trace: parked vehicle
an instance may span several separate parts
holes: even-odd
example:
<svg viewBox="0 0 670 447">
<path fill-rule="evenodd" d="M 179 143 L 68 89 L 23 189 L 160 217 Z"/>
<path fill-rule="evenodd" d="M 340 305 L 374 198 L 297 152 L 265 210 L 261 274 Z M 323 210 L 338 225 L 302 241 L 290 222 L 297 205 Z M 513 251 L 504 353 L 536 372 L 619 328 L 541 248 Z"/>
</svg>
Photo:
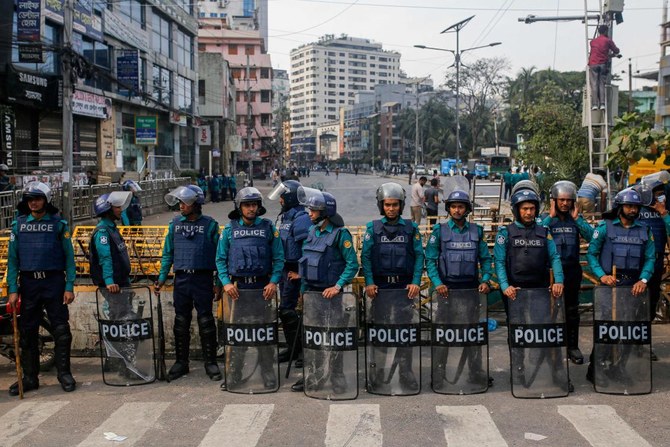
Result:
<svg viewBox="0 0 670 447">
<path fill-rule="evenodd" d="M 419 164 L 417 164 L 414 171 L 416 175 L 427 175 L 428 173 L 427 169 L 426 169 L 425 165 Z"/>
</svg>

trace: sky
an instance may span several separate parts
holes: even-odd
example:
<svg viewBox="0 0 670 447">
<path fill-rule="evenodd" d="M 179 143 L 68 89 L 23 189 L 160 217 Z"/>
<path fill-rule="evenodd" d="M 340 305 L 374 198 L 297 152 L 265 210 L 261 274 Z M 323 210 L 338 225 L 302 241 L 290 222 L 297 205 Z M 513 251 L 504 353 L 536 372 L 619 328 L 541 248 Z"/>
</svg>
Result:
<svg viewBox="0 0 670 447">
<path fill-rule="evenodd" d="M 517 20 L 526 16 L 549 17 L 584 15 L 584 0 L 269 0 L 269 50 L 274 68 L 290 70 L 290 51 L 304 44 L 317 41 L 320 36 L 331 34 L 366 38 L 383 44 L 383 48 L 401 53 L 401 67 L 410 77 L 422 77 L 430 75 L 436 87 L 442 84 L 447 70 L 453 70 L 453 56 L 447 52 L 413 48 L 416 44 L 456 50 L 456 34 L 439 34 L 447 27 L 471 16 L 475 16 L 460 32 L 460 50 L 496 42 L 503 42 L 498 46 L 462 52 L 462 63 L 488 57 L 504 57 L 510 61 L 510 70 L 505 74 L 514 77 L 522 68 L 553 69 L 561 71 L 583 70 L 586 64 L 586 31 L 582 21 L 522 23 Z M 660 24 L 662 20 L 663 0 L 626 0 L 623 15 L 624 22 L 613 28 L 613 39 L 624 57 L 613 60 L 613 72 L 624 78 L 622 89 L 628 90 L 628 58 L 631 58 L 633 74 L 657 69 L 660 55 Z M 651 83 L 633 78 L 633 90 Z M 589 7 L 598 10 L 598 0 L 588 0 Z"/>
</svg>

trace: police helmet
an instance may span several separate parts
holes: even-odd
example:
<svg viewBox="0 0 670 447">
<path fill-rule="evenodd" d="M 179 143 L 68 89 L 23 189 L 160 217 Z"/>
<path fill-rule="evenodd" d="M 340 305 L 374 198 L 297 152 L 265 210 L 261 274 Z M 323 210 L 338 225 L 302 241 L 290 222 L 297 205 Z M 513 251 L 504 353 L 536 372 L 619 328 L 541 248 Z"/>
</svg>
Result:
<svg viewBox="0 0 670 447">
<path fill-rule="evenodd" d="M 640 193 L 633 188 L 627 188 L 616 194 L 614 201 L 614 205 L 618 207 L 622 205 L 635 205 L 642 206 L 644 205 Z"/>
<path fill-rule="evenodd" d="M 299 205 L 299 202 L 297 196 L 297 189 L 301 186 L 299 182 L 294 180 L 287 180 L 283 182 L 280 182 L 268 196 L 268 200 L 277 200 L 281 197 L 283 199 L 283 203 L 281 211 L 285 212 Z"/>
<path fill-rule="evenodd" d="M 559 181 L 553 184 L 550 191 L 550 198 L 553 199 L 565 198 L 575 201 L 577 198 L 577 186 L 572 182 L 563 180 L 565 181 Z"/>
<path fill-rule="evenodd" d="M 0 164 L 0 171 L 8 172 L 9 170 L 9 169 L 8 165 L 7 165 L 3 163 L 4 164 Z"/>
<path fill-rule="evenodd" d="M 535 192 L 528 189 L 524 189 L 513 194 L 511 198 L 511 204 L 514 217 L 518 220 L 519 218 L 519 214 L 518 210 L 521 203 L 527 202 L 531 202 L 535 204 L 536 209 L 535 211 L 536 217 L 539 215 L 540 203 L 539 195 Z"/>
<path fill-rule="evenodd" d="M 22 197 L 24 201 L 30 198 L 42 197 L 45 198 L 46 202 L 49 203 L 51 202 L 51 190 L 49 186 L 44 183 L 36 181 L 28 183 L 23 190 Z"/>
<path fill-rule="evenodd" d="M 165 196 L 164 198 L 167 204 L 171 206 L 176 206 L 180 201 L 187 205 L 200 204 L 204 204 L 204 194 L 199 187 L 192 185 L 186 186 L 179 186 Z"/>
<path fill-rule="evenodd" d="M 400 210 L 399 214 L 402 214 L 404 208 L 406 196 L 405 191 L 403 187 L 397 183 L 393 182 L 383 183 L 377 190 L 376 193 L 377 204 L 379 211 L 381 215 L 385 215 L 383 206 L 386 199 L 394 199 L 400 201 Z"/>
<path fill-rule="evenodd" d="M 670 173 L 664 170 L 651 174 L 646 175 L 641 179 L 641 183 L 647 185 L 652 191 L 658 188 L 662 187 L 670 181 Z"/>
<path fill-rule="evenodd" d="M 125 191 L 115 191 L 113 192 L 104 194 L 98 197 L 96 201 L 93 204 L 93 213 L 97 216 L 101 216 L 113 208 L 111 207 L 120 207 L 124 211 L 129 205 L 132 197 L 132 193 Z"/>
<path fill-rule="evenodd" d="M 511 193 L 512 197 L 517 192 L 525 190 L 529 190 L 533 192 L 538 196 L 540 195 L 538 186 L 534 181 L 530 180 L 521 180 L 513 186 Z"/>
<path fill-rule="evenodd" d="M 636 192 L 640 195 L 640 200 L 643 206 L 650 206 L 655 201 L 654 194 L 654 190 L 655 189 L 644 183 L 640 183 L 632 186 L 631 189 Z M 663 186 L 661 183 L 659 186 Z"/>
<path fill-rule="evenodd" d="M 263 205 L 263 199 L 262 195 L 258 189 L 254 187 L 244 187 L 237 194 L 234 201 L 235 205 L 235 209 L 228 214 L 229 219 L 239 219 L 242 215 L 240 211 L 240 207 L 242 203 L 254 202 L 258 203 L 258 210 L 256 216 L 260 216 L 265 214 L 266 210 Z"/>
<path fill-rule="evenodd" d="M 300 186 L 297 193 L 299 203 L 311 210 L 321 211 L 320 216 L 317 223 L 325 218 L 329 218 L 332 223 L 337 226 L 343 226 L 344 224 L 343 219 L 337 213 L 337 205 L 335 197 L 330 193 L 312 188 Z"/>
<path fill-rule="evenodd" d="M 467 210 L 466 214 L 472 211 L 472 204 L 468 193 L 464 191 L 460 190 L 453 190 L 449 195 L 445 202 L 445 209 L 449 214 L 449 208 L 452 203 L 461 203 L 465 205 Z"/>
<path fill-rule="evenodd" d="M 138 183 L 136 181 L 132 180 L 127 180 L 123 183 L 122 187 L 124 191 L 138 192 L 143 190 L 142 189 Z"/>
</svg>

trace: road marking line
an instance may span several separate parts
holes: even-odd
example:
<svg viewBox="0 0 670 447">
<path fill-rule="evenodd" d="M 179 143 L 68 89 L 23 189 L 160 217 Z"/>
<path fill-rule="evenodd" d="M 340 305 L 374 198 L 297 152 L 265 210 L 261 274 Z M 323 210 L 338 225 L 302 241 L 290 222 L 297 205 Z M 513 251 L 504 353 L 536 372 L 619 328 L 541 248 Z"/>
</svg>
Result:
<svg viewBox="0 0 670 447">
<path fill-rule="evenodd" d="M 128 438 L 121 443 L 125 447 L 135 445 L 148 430 L 153 427 L 160 416 L 169 406 L 171 402 L 131 402 L 124 404 L 113 413 L 84 440 L 79 445 L 79 447 L 95 447 L 103 445 L 112 445 L 112 442 L 105 440 L 104 432 L 112 432 Z"/>
<path fill-rule="evenodd" d="M 441 417 L 444 423 L 444 431 L 446 440 L 449 447 L 471 446 L 506 447 L 507 445 L 485 406 L 481 405 L 473 406 L 436 406 L 436 411 Z"/>
<path fill-rule="evenodd" d="M 613 408 L 607 405 L 558 405 L 558 413 L 569 421 L 577 430 L 592 446 L 596 447 L 603 446 L 607 447 L 630 446 L 642 447 L 651 445 L 626 423 L 616 412 Z"/>
<path fill-rule="evenodd" d="M 383 437 L 381 429 L 380 406 L 377 404 L 331 404 L 330 407 L 326 433 L 325 446 L 329 447 L 340 446 L 373 447 L 381 446 Z"/>
<path fill-rule="evenodd" d="M 2 445 L 9 446 L 14 445 L 29 434 L 47 419 L 69 403 L 68 401 L 37 402 L 33 401 L 31 402 L 23 402 L 5 414 L 1 416 L 0 429 L 0 439 L 2 439 Z"/>
<path fill-rule="evenodd" d="M 212 425 L 202 441 L 199 445 L 201 447 L 218 447 L 225 443 L 239 447 L 252 447 L 256 446 L 262 434 L 265 429 L 274 410 L 274 404 L 268 404 L 246 405 L 240 404 L 238 405 L 226 405 L 223 411 L 215 423 Z"/>
</svg>

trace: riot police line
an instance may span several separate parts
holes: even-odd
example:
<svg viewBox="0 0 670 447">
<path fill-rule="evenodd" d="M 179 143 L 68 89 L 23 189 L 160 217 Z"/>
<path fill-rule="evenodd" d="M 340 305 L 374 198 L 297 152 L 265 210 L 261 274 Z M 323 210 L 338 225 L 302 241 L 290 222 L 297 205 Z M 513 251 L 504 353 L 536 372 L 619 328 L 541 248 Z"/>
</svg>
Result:
<svg viewBox="0 0 670 447">
<path fill-rule="evenodd" d="M 253 186 L 239 191 L 229 223 L 220 233 L 217 221 L 201 213 L 205 198 L 197 185 L 180 186 L 165 196 L 166 203 L 180 208 L 180 214 L 169 225 L 159 274 L 153 287 L 131 287 L 129 251 L 115 224 L 132 197 L 125 191 L 101 195 L 92 207 L 100 222 L 91 236 L 88 255 L 92 280 L 98 287 L 96 313 L 100 329 L 103 378 L 106 384 L 127 386 L 150 383 L 157 379 L 176 380 L 190 372 L 189 350 L 192 309 L 196 309 L 205 373 L 215 382 L 225 377 L 221 388 L 229 392 L 258 394 L 279 390 L 278 327 L 280 323 L 289 345 L 287 360 L 302 362 L 303 378 L 291 388 L 318 399 L 355 399 L 358 394 L 359 321 L 364 320 L 365 371 L 367 392 L 384 395 L 413 395 L 421 392 L 421 329 L 431 329 L 431 389 L 442 394 L 482 394 L 493 384 L 488 372 L 488 330 L 487 297 L 494 271 L 482 228 L 466 220 L 473 207 L 468 193 L 457 188 L 447 192 L 445 207 L 451 219 L 434 227 L 425 248 L 417 224 L 401 218 L 406 194 L 399 184 L 386 183 L 377 190 L 377 205 L 382 218 L 367 224 L 361 256 L 365 295 L 361 300 L 348 291 L 360 268 L 355 248 L 331 194 L 288 181 L 278 185 L 268 198 L 281 201 L 282 221 L 278 229 L 264 217 L 263 195 Z M 641 206 L 652 207 L 670 222 L 662 202 L 653 202 L 651 184 L 623 191 L 616 196 L 612 220 L 585 234 L 583 220 L 574 210 L 576 186 L 560 181 L 551 191 L 552 208 L 543 225 L 538 222 L 540 199 L 532 184 L 512 192 L 513 223 L 499 229 L 494 248 L 495 268 L 507 315 L 512 394 L 519 398 L 563 397 L 573 390 L 567 364 L 583 362 L 568 315 L 571 306 L 564 300 L 564 283 L 581 236 L 592 239 L 587 258 L 604 286 L 596 287 L 594 341 L 588 377 L 598 392 L 639 395 L 651 391 L 651 336 L 646 286 L 655 262 L 653 238 L 645 225 L 635 225 Z M 49 296 L 42 296 L 39 282 L 54 279 L 43 259 L 26 259 L 30 249 L 59 241 L 67 247 L 70 235 L 51 207 L 48 186 L 40 184 L 27 187 L 20 205 L 25 208 L 12 231 L 10 258 L 15 279 L 8 278 L 10 295 L 31 286 L 49 313 Z M 176 361 L 167 373 L 163 353 L 155 351 L 153 303 L 172 269 L 174 273 L 175 337 Z M 66 392 L 77 386 L 69 370 L 69 325 L 60 345 L 59 381 Z M 25 368 L 21 385 L 28 390 L 39 387 L 32 360 L 29 327 L 25 327 Z M 223 375 L 219 368 L 212 301 L 219 301 L 223 309 Z M 62 251 L 66 295 L 72 277 L 71 244 Z M 419 292 L 425 268 L 434 290 L 430 300 L 422 299 Z M 60 225 L 28 224 L 30 219 L 51 219 Z M 51 311 L 62 320 L 63 309 Z"/>
</svg>

